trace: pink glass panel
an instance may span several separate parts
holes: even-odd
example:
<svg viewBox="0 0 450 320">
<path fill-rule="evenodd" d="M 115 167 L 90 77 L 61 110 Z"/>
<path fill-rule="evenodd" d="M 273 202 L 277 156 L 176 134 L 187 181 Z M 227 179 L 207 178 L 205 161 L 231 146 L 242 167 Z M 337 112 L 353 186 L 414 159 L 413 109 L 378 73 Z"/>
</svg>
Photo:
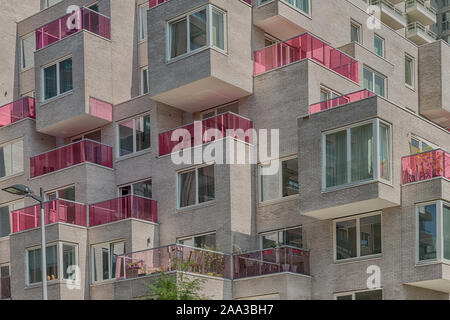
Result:
<svg viewBox="0 0 450 320">
<path fill-rule="evenodd" d="M 307 58 L 314 60 L 328 68 L 358 83 L 358 62 L 344 53 L 328 45 L 322 41 L 309 34 L 304 34 L 297 37 L 278 43 L 255 52 L 254 57 L 254 74 L 257 75 L 294 62 Z"/>
<path fill-rule="evenodd" d="M 134 218 L 153 222 L 157 223 L 157 202 L 151 199 L 135 196 L 126 196 L 123 197 L 91 205 L 89 207 L 89 219 L 90 221 L 89 226 L 94 226 L 101 225 L 125 219 Z"/>
<path fill-rule="evenodd" d="M 345 95 L 328 100 L 317 103 L 310 106 L 310 114 L 340 106 L 349 103 L 367 98 L 376 95 L 372 92 L 367 90 L 362 90 L 357 92 L 356 92 Z"/>
<path fill-rule="evenodd" d="M 151 8 L 163 3 L 167 1 L 165 0 L 150 0 L 149 3 L 149 8 Z"/>
<path fill-rule="evenodd" d="M 96 117 L 106 120 L 110 122 L 112 121 L 112 105 L 106 102 L 98 100 L 94 98 L 90 97 L 89 102 L 90 100 L 90 114 Z"/>
<path fill-rule="evenodd" d="M 0 299 L 7 299 L 11 297 L 10 282 L 10 277 L 1 277 L 0 280 Z"/>
<path fill-rule="evenodd" d="M 60 222 L 87 227 L 86 209 L 86 205 L 64 200 L 56 200 L 44 203 L 45 223 L 46 225 Z M 12 228 L 12 233 L 19 232 L 35 228 L 40 227 L 41 223 L 41 210 L 40 205 L 36 205 L 11 212 Z"/>
<path fill-rule="evenodd" d="M 30 158 L 30 177 L 32 178 L 59 170 L 85 162 L 89 162 L 111 168 L 113 167 L 113 156 L 111 147 L 89 140 L 84 140 L 62 147 L 34 157 Z"/>
<path fill-rule="evenodd" d="M 253 122 L 238 115 L 229 112 L 217 116 L 190 124 L 173 130 L 162 133 L 159 136 L 159 155 L 161 156 L 169 154 L 183 149 L 201 145 L 220 139 L 227 137 L 233 137 L 241 141 L 249 143 L 253 143 L 253 129 Z M 175 141 L 172 141 L 172 137 Z"/>
<path fill-rule="evenodd" d="M 288 247 L 277 248 L 271 249 L 237 255 L 233 256 L 234 270 L 234 279 L 240 278 L 265 275 L 282 272 L 290 272 L 308 275 L 310 274 L 309 251 Z"/>
<path fill-rule="evenodd" d="M 132 253 L 117 257 L 116 270 L 117 279 L 132 279 L 137 277 L 171 271 L 182 271 L 231 279 L 231 256 L 217 252 L 209 251 L 178 245 L 169 246 Z M 187 269 L 181 270 L 180 263 L 186 263 Z"/>
<path fill-rule="evenodd" d="M 431 151 L 409 156 L 402 159 L 402 180 L 403 184 L 430 179 L 437 177 L 444 177 L 450 179 L 450 154 L 442 150 L 434 150 Z"/>
<path fill-rule="evenodd" d="M 31 118 L 35 118 L 35 99 L 30 97 L 26 97 L 21 99 L 0 107 L 0 127 L 2 127 L 21 120 L 28 117 Z"/>
<path fill-rule="evenodd" d="M 83 8 L 73 14 L 68 14 L 59 19 L 52 22 L 36 30 L 36 50 L 41 49 L 70 35 L 82 29 L 87 30 L 110 40 L 110 19 L 101 15 L 96 12 L 86 8 Z"/>
</svg>

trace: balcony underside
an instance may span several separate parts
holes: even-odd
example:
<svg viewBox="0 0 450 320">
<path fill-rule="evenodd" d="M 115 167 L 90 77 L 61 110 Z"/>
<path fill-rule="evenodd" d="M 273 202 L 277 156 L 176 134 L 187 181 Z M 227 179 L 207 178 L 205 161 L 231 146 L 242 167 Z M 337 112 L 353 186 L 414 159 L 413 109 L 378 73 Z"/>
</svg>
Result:
<svg viewBox="0 0 450 320">
<path fill-rule="evenodd" d="M 421 45 L 430 43 L 434 41 L 431 37 L 424 33 L 420 31 L 415 31 L 417 32 L 408 32 L 407 37 L 410 41 L 414 42 L 417 45 Z"/>
<path fill-rule="evenodd" d="M 218 78 L 210 76 L 174 89 L 152 96 L 152 99 L 165 104 L 178 108 L 187 112 L 195 112 L 200 111 L 206 108 L 223 104 L 245 97 L 252 93 L 244 90 Z"/>
<path fill-rule="evenodd" d="M 433 16 L 431 13 L 421 8 L 422 7 L 414 6 L 416 7 L 411 7 L 406 10 L 408 17 L 409 21 L 415 21 L 419 22 L 425 26 L 431 25 L 436 23 L 436 15 Z"/>
<path fill-rule="evenodd" d="M 447 110 L 443 108 L 434 108 L 436 109 L 423 110 L 422 109 L 420 113 L 425 117 L 429 119 L 439 125 L 445 128 L 449 128 L 450 126 L 450 111 Z"/>
<path fill-rule="evenodd" d="M 389 26 L 395 30 L 398 30 L 406 27 L 407 23 L 406 19 L 404 19 L 383 8 L 381 11 L 381 21 Z"/>
<path fill-rule="evenodd" d="M 444 279 L 434 279 L 436 280 L 418 281 L 420 282 L 405 283 L 408 285 L 425 289 L 427 289 L 441 292 L 450 293 L 450 280 Z"/>
<path fill-rule="evenodd" d="M 297 35 L 307 32 L 307 30 L 301 27 L 297 24 L 279 14 L 273 16 L 266 19 L 255 22 L 256 26 L 266 32 L 281 40 L 289 39 Z"/>
</svg>

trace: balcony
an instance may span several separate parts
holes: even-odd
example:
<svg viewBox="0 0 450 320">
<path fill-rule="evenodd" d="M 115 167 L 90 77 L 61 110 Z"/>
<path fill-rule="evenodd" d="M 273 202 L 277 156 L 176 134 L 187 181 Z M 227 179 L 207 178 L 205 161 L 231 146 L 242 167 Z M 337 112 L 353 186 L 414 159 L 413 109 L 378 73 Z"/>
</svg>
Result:
<svg viewBox="0 0 450 320">
<path fill-rule="evenodd" d="M 371 0 L 370 3 L 373 6 L 378 6 L 380 9 L 381 21 L 393 29 L 398 30 L 407 27 L 407 18 L 405 14 L 400 10 L 394 6 L 393 2 L 386 0 Z"/>
<path fill-rule="evenodd" d="M 232 275 L 231 268 L 231 256 L 218 252 L 179 245 L 172 245 L 163 247 L 117 256 L 116 270 L 117 280 L 131 279 L 165 272 L 182 271 L 202 275 L 212 276 L 221 278 L 230 279 Z"/>
<path fill-rule="evenodd" d="M 247 133 L 247 130 L 253 129 L 253 122 L 250 120 L 231 112 L 228 112 L 214 117 L 199 121 L 159 134 L 159 156 L 163 156 L 169 154 L 185 149 L 206 144 L 219 139 L 223 139 L 227 137 L 231 137 L 244 142 L 252 144 L 253 142 L 252 130 Z"/>
<path fill-rule="evenodd" d="M 437 35 L 419 22 L 416 22 L 408 24 L 406 32 L 406 37 L 418 45 L 421 45 L 433 42 L 437 40 Z"/>
<path fill-rule="evenodd" d="M 254 57 L 254 72 L 255 76 L 268 71 L 305 59 L 311 59 L 317 62 L 343 76 L 355 82 L 358 82 L 358 62 L 343 52 L 328 45 L 322 41 L 309 34 L 304 34 L 294 38 L 278 43 L 255 52 Z"/>
<path fill-rule="evenodd" d="M 309 260 L 310 254 L 308 250 L 285 246 L 287 247 L 281 247 L 237 255 L 233 256 L 234 268 L 234 279 L 259 276 L 284 272 L 288 272 L 306 275 L 310 275 L 310 264 Z"/>
<path fill-rule="evenodd" d="M 0 127 L 3 127 L 26 118 L 31 118 L 35 119 L 35 99 L 30 97 L 26 97 L 21 99 L 0 107 Z"/>
<path fill-rule="evenodd" d="M 10 277 L 0 277 L 0 300 L 6 299 L 10 299 L 11 297 L 11 290 Z"/>
<path fill-rule="evenodd" d="M 426 26 L 434 24 L 437 22 L 436 10 L 432 6 L 428 5 L 422 0 L 407 0 L 405 5 L 406 9 L 406 13 L 410 22 L 420 22 L 421 24 Z"/>
<path fill-rule="evenodd" d="M 45 224 L 48 225 L 56 223 L 64 223 L 86 227 L 87 223 L 86 206 L 83 204 L 76 203 L 71 201 L 61 200 L 56 200 L 44 203 Z M 41 223 L 41 210 L 40 205 L 36 205 L 11 212 L 12 229 L 12 233 L 16 233 L 40 227 Z"/>
<path fill-rule="evenodd" d="M 402 158 L 402 183 L 405 184 L 427 180 L 440 177 L 443 178 L 450 179 L 450 154 L 442 150 L 434 150 L 409 156 Z"/>
<path fill-rule="evenodd" d="M 111 39 L 110 30 L 110 18 L 104 16 L 87 8 L 82 8 L 75 13 L 66 15 L 36 30 L 36 50 L 39 50 L 65 38 L 81 30 L 89 31 L 107 39 Z"/>
<path fill-rule="evenodd" d="M 322 111 L 341 106 L 350 103 L 371 97 L 376 95 L 374 93 L 368 90 L 363 90 L 345 95 L 328 100 L 317 103 L 310 106 L 310 114 L 313 114 Z"/>
<path fill-rule="evenodd" d="M 169 0 L 149 0 L 149 8 L 152 8 L 156 6 L 164 3 Z M 249 4 L 250 6 L 252 1 L 252 0 L 241 0 Z"/>
<path fill-rule="evenodd" d="M 83 163 L 91 163 L 109 168 L 113 168 L 113 154 L 112 147 L 90 140 L 83 140 L 78 142 L 64 146 L 42 154 L 30 158 L 30 178 L 34 178 L 40 176 L 77 165 Z"/>
<path fill-rule="evenodd" d="M 92 227 L 131 218 L 143 220 L 156 223 L 158 222 L 157 213 L 157 202 L 151 199 L 137 196 L 126 196 L 103 202 L 89 205 L 89 226 Z"/>
</svg>

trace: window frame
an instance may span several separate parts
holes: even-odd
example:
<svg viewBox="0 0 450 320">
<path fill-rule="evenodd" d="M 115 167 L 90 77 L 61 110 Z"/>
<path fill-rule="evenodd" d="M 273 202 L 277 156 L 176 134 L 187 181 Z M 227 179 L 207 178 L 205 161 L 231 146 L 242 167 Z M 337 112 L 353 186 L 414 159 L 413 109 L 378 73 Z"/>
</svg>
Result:
<svg viewBox="0 0 450 320">
<path fill-rule="evenodd" d="M 21 58 L 20 65 L 20 71 L 23 72 L 28 70 L 34 68 L 34 59 L 35 45 L 31 53 L 33 57 L 33 65 L 31 66 L 24 66 L 25 60 L 25 54 L 24 56 L 25 51 L 24 44 L 24 40 L 27 39 L 31 37 L 34 39 L 34 45 L 35 43 L 35 34 L 36 33 L 32 32 L 20 38 L 20 53 L 21 51 L 20 58 Z"/>
<path fill-rule="evenodd" d="M 116 158 L 120 160 L 120 159 L 124 159 L 135 156 L 148 151 L 152 150 L 152 134 L 151 130 L 152 126 L 152 117 L 150 112 L 146 112 L 146 113 L 139 115 L 134 116 L 123 120 L 118 121 L 116 124 Z M 141 118 L 145 118 L 146 116 L 150 116 L 150 146 L 145 149 L 137 151 L 136 124 L 136 120 Z M 129 121 L 133 121 L 133 152 L 123 155 L 120 154 L 120 125 Z"/>
<path fill-rule="evenodd" d="M 380 288 L 376 289 L 371 289 L 352 291 L 340 293 L 335 293 L 334 296 L 334 300 L 338 300 L 338 297 L 348 296 L 352 296 L 352 299 L 350 300 L 356 300 L 355 298 L 357 293 L 363 293 L 373 291 L 381 291 L 382 299 L 383 300 L 384 295 L 383 288 Z"/>
<path fill-rule="evenodd" d="M 49 5 L 49 0 L 45 0 L 44 3 L 44 9 L 47 9 L 54 6 L 63 1 L 64 0 L 60 0 L 55 3 L 51 5 Z"/>
<path fill-rule="evenodd" d="M 350 30 L 350 42 L 355 42 L 362 45 L 363 43 L 362 38 L 363 40 L 362 29 L 362 24 L 352 19 L 351 18 L 350 25 L 351 29 Z M 356 27 L 358 39 L 356 41 L 351 39 L 352 35 L 352 28 L 355 27 Z"/>
<path fill-rule="evenodd" d="M 144 30 L 142 29 L 144 20 L 144 13 L 146 16 L 148 9 L 149 11 L 149 2 L 147 1 L 148 2 L 138 5 L 138 12 L 139 18 L 138 16 L 139 22 L 138 39 L 138 43 L 146 41 L 148 38 L 148 23 L 145 19 L 146 22 L 144 27 L 147 28 Z"/>
<path fill-rule="evenodd" d="M 352 261 L 366 260 L 375 258 L 380 257 L 383 255 L 384 248 L 383 243 L 383 214 L 381 210 L 373 212 L 346 217 L 333 220 L 333 262 L 336 264 Z M 361 244 L 360 219 L 368 217 L 377 216 L 380 215 L 381 233 L 380 231 L 381 243 L 381 253 L 374 254 L 361 256 Z M 337 259 L 337 242 L 336 223 L 348 221 L 353 221 L 351 220 L 356 220 L 356 249 L 357 253 L 356 257 L 349 258 L 345 259 Z"/>
<path fill-rule="evenodd" d="M 103 283 L 111 281 L 116 281 L 117 277 L 112 278 L 112 263 L 111 245 L 123 243 L 124 249 L 124 256 L 126 253 L 126 240 L 122 239 L 120 240 L 116 240 L 107 242 L 99 243 L 91 245 L 90 251 L 91 255 L 90 257 L 91 265 L 91 278 L 92 284 L 96 284 Z M 108 271 L 109 277 L 108 279 L 100 280 L 95 281 L 95 273 L 94 252 L 95 248 L 98 247 L 106 246 L 107 245 L 108 247 Z"/>
<path fill-rule="evenodd" d="M 149 67 L 147 66 L 140 68 L 140 82 L 141 84 L 140 89 L 140 93 L 141 95 L 145 95 L 149 93 Z M 145 92 L 144 88 L 145 86 L 145 82 L 147 86 L 147 92 Z M 144 72 L 145 74 L 145 79 L 144 76 Z"/>
<path fill-rule="evenodd" d="M 8 207 L 9 212 L 8 215 L 9 220 L 10 228 L 11 230 L 12 225 L 12 219 L 11 212 L 25 208 L 25 198 L 21 198 L 21 199 L 16 200 L 0 204 L 0 208 L 4 207 Z M 0 236 L 0 240 L 9 238 L 12 232 L 10 231 L 10 233 L 6 236 Z M 17 208 L 13 207 L 17 204 L 22 204 L 22 206 L 20 206 Z"/>
<path fill-rule="evenodd" d="M 298 8 L 294 5 L 289 3 L 285 0 L 281 1 L 284 3 L 295 10 L 309 17 L 311 17 L 311 10 L 312 12 L 311 4 L 311 0 L 306 0 L 308 3 L 308 12 L 306 12 Z M 275 0 L 258 0 L 258 7 L 263 6 L 270 3 L 274 1 Z M 296 1 L 298 0 L 293 0 Z"/>
<path fill-rule="evenodd" d="M 405 73 L 404 71 L 405 79 L 405 86 L 413 90 L 415 89 L 415 77 L 415 58 L 410 55 L 406 53 L 404 58 L 405 62 Z M 406 76 L 407 71 L 406 67 L 407 61 L 409 59 L 411 71 L 410 69 L 411 75 L 411 84 L 408 83 L 408 80 Z"/>
<path fill-rule="evenodd" d="M 393 170 L 392 166 L 393 162 L 393 144 L 392 142 L 393 138 L 392 125 L 389 123 L 379 118 L 374 118 L 372 119 L 356 123 L 336 129 L 322 132 L 322 192 L 327 192 L 375 182 L 377 181 L 392 185 L 393 177 Z M 372 160 L 373 170 L 373 177 L 369 179 L 351 182 L 351 129 L 366 125 L 372 123 L 373 140 L 374 140 L 372 152 L 373 156 Z M 326 180 L 326 170 L 327 166 L 326 155 L 326 136 L 332 134 L 336 133 L 346 131 L 347 146 L 347 183 L 335 186 L 327 187 Z M 389 180 L 382 178 L 380 174 L 380 126 L 381 123 L 389 128 L 389 135 L 388 139 L 389 145 L 389 159 L 390 163 L 389 170 Z"/>
<path fill-rule="evenodd" d="M 25 173 L 25 169 L 26 163 L 25 164 L 26 159 L 25 154 L 25 145 L 23 137 L 16 139 L 0 144 L 0 149 L 4 148 L 5 146 L 9 146 L 10 148 L 11 153 L 11 157 L 10 161 L 11 165 L 10 171 L 11 169 L 11 174 L 0 177 L 0 181 L 8 180 L 17 176 L 23 175 Z M 13 162 L 14 157 L 12 147 L 14 145 L 19 142 L 22 142 L 22 168 L 19 172 L 15 173 L 13 173 L 14 165 L 14 160 Z"/>
<path fill-rule="evenodd" d="M 198 238 L 211 235 L 215 235 L 216 245 L 217 248 L 217 232 L 215 231 L 210 231 L 212 232 L 208 232 L 194 235 L 190 236 L 182 237 L 176 239 L 176 243 L 179 245 L 185 246 L 188 247 L 192 247 L 184 244 L 181 244 L 180 241 L 182 241 L 193 240 L 194 244 L 194 246 L 191 248 L 196 248 L 206 250 L 203 248 L 199 247 L 195 247 L 195 243 L 195 239 Z"/>
<path fill-rule="evenodd" d="M 384 38 L 379 35 L 375 33 L 374 34 L 374 50 L 375 54 L 379 56 L 380 57 L 385 58 L 386 51 L 385 48 L 385 44 L 386 42 Z M 376 46 L 375 45 L 377 37 L 380 41 L 381 39 L 382 49 L 382 55 L 379 55 L 376 50 Z"/>
<path fill-rule="evenodd" d="M 72 54 L 67 56 L 63 57 L 41 67 L 41 103 L 46 103 L 72 93 L 73 91 L 73 58 Z M 61 81 L 60 76 L 60 63 L 65 61 L 71 59 L 72 63 L 72 89 L 65 92 L 61 93 L 60 82 Z M 56 90 L 57 94 L 54 96 L 47 99 L 45 97 L 45 70 L 50 67 L 54 66 L 55 64 L 56 66 Z"/>
<path fill-rule="evenodd" d="M 363 65 L 363 82 L 364 80 L 364 70 L 366 70 L 372 73 L 372 81 L 373 85 L 372 89 L 366 89 L 376 94 L 375 91 L 375 77 L 376 75 L 383 79 L 384 80 L 383 83 L 384 89 L 383 87 L 384 95 L 385 96 L 379 95 L 380 96 L 386 98 L 388 97 L 388 87 L 387 85 L 388 77 L 382 74 L 377 71 L 366 65 Z"/>
<path fill-rule="evenodd" d="M 130 195 L 135 195 L 134 189 L 134 185 L 137 184 L 148 181 L 152 181 L 152 189 L 153 187 L 153 181 L 152 177 L 150 177 L 148 178 L 141 179 L 139 180 L 134 182 L 128 183 L 122 185 L 118 185 L 117 188 L 117 193 L 118 197 L 122 197 L 120 190 L 121 189 L 126 187 L 130 187 L 131 193 Z M 152 195 L 153 197 L 153 193 L 152 191 Z"/>
<path fill-rule="evenodd" d="M 56 199 L 65 201 L 69 201 L 73 202 L 72 200 L 68 200 L 61 198 L 60 199 L 59 192 L 73 187 L 76 195 L 76 191 L 75 184 L 71 184 L 69 185 L 50 190 L 44 192 L 44 196 L 46 200 L 47 201 L 51 201 L 47 199 L 49 199 L 49 195 L 55 193 L 56 195 Z"/>
<path fill-rule="evenodd" d="M 302 242 L 303 246 L 301 248 L 285 244 L 281 244 L 281 246 L 285 246 L 294 247 L 300 249 L 306 249 L 304 248 L 305 246 L 303 236 L 303 225 L 299 225 L 297 226 L 287 227 L 285 228 L 262 232 L 258 234 L 259 238 L 259 244 L 260 250 L 265 250 L 263 243 L 263 238 L 264 236 L 272 234 L 277 233 L 278 241 L 279 243 L 280 241 L 279 236 L 280 232 L 283 232 L 284 236 L 287 231 L 298 229 L 301 229 L 302 233 Z"/>
</svg>

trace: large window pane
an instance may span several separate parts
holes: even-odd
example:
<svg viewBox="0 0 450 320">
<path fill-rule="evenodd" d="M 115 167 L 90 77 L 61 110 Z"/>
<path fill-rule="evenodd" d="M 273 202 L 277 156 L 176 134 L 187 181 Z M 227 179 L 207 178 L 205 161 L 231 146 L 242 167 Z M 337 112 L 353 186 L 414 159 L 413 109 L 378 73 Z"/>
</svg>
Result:
<svg viewBox="0 0 450 320">
<path fill-rule="evenodd" d="M 55 245 L 56 246 L 47 247 L 46 250 L 47 270 L 47 276 L 48 280 L 54 280 L 58 278 L 58 267 L 57 246 Z"/>
<path fill-rule="evenodd" d="M 443 209 L 443 232 L 444 252 L 444 259 L 450 260 L 450 207 L 444 204 Z"/>
<path fill-rule="evenodd" d="M 44 95 L 45 99 L 49 99 L 56 96 L 57 94 L 57 68 L 56 64 L 51 66 L 44 69 Z"/>
<path fill-rule="evenodd" d="M 262 235 L 262 243 L 263 249 L 278 247 L 281 245 L 279 241 L 279 233 L 277 230 L 276 232 Z"/>
<path fill-rule="evenodd" d="M 206 235 L 197 237 L 194 238 L 194 246 L 197 248 L 202 248 L 206 249 L 215 250 L 216 248 L 216 234 L 208 234 L 210 235 Z"/>
<path fill-rule="evenodd" d="M 207 166 L 209 167 L 198 168 L 198 176 L 199 182 L 198 180 L 199 203 L 207 202 L 215 199 L 215 187 L 214 170 L 214 166 Z"/>
<path fill-rule="evenodd" d="M 123 242 L 118 242 L 120 243 L 115 243 L 111 244 L 110 248 L 111 252 L 111 277 L 113 280 L 116 276 L 116 268 L 117 256 L 124 255 L 125 253 L 125 243 Z"/>
<path fill-rule="evenodd" d="M 120 156 L 122 156 L 133 153 L 134 148 L 133 147 L 133 121 L 129 121 L 118 125 L 119 127 L 119 142 Z"/>
<path fill-rule="evenodd" d="M 94 279 L 94 281 L 99 281 L 108 280 L 109 278 L 109 246 L 107 245 L 101 245 L 103 246 L 98 246 L 94 247 L 93 252 Z"/>
<path fill-rule="evenodd" d="M 133 194 L 139 196 L 140 196 L 148 198 L 152 198 L 152 180 L 148 180 L 148 181 L 141 182 L 134 184 L 133 185 Z"/>
<path fill-rule="evenodd" d="M 145 40 L 147 37 L 147 11 L 149 7 L 149 5 L 148 3 L 139 7 L 139 30 L 140 40 Z"/>
<path fill-rule="evenodd" d="M 28 251 L 28 265 L 29 283 L 36 283 L 42 281 L 41 264 L 41 248 Z M 54 280 L 58 279 L 57 251 L 57 246 L 55 245 L 46 248 L 46 253 L 47 275 L 47 280 Z"/>
<path fill-rule="evenodd" d="M 414 80 L 413 82 L 414 74 L 414 70 L 413 61 L 411 57 L 405 56 L 405 81 L 407 85 L 412 86 L 414 85 Z"/>
<path fill-rule="evenodd" d="M 60 94 L 70 91 L 73 87 L 72 80 L 72 58 L 60 62 L 60 71 L 59 69 L 60 75 Z"/>
<path fill-rule="evenodd" d="M 364 68 L 364 73 L 363 71 L 364 79 L 364 88 L 371 91 L 374 91 L 373 78 L 373 73 L 369 70 Z"/>
<path fill-rule="evenodd" d="M 297 228 L 293 229 L 287 230 L 285 232 L 285 245 L 292 246 L 300 248 L 303 248 L 302 228 Z"/>
<path fill-rule="evenodd" d="M 10 217 L 9 206 L 2 206 L 4 207 L 0 207 L 0 238 L 8 236 L 10 233 L 11 228 L 10 225 Z"/>
<path fill-rule="evenodd" d="M 0 147 L 0 177 L 10 176 L 12 173 L 11 151 L 11 145 L 6 145 L 2 147 Z"/>
<path fill-rule="evenodd" d="M 190 36 L 190 51 L 195 50 L 202 47 L 206 45 L 206 37 L 207 39 L 206 30 L 206 8 L 189 16 Z"/>
<path fill-rule="evenodd" d="M 23 156 L 24 158 L 23 147 L 23 142 L 22 140 L 12 144 L 12 175 L 17 174 L 24 171 L 24 161 Z"/>
<path fill-rule="evenodd" d="M 384 97 L 385 97 L 385 78 L 382 77 L 376 74 L 375 73 L 374 79 L 375 77 L 375 88 L 374 92 L 378 95 Z"/>
<path fill-rule="evenodd" d="M 355 300 L 382 300 L 382 290 L 369 290 L 371 291 L 357 292 L 355 294 Z"/>
<path fill-rule="evenodd" d="M 347 183 L 347 135 L 346 131 L 342 131 L 337 133 L 331 134 L 326 136 L 326 187 L 331 187 L 341 185 Z"/>
<path fill-rule="evenodd" d="M 196 203 L 196 172 L 194 171 L 183 173 L 179 175 L 179 207 L 185 207 L 197 204 Z"/>
<path fill-rule="evenodd" d="M 360 241 L 361 248 L 360 252 L 361 256 L 365 256 L 370 255 L 377 254 L 381 253 L 381 215 L 374 215 L 376 216 L 365 217 L 360 219 Z"/>
<path fill-rule="evenodd" d="M 170 32 L 171 58 L 173 58 L 183 54 L 187 52 L 187 24 L 186 19 L 170 24 Z"/>
<path fill-rule="evenodd" d="M 353 182 L 367 180 L 373 178 L 373 127 L 372 123 L 366 125 L 353 128 L 350 130 L 351 134 L 351 181 Z"/>
<path fill-rule="evenodd" d="M 374 41 L 375 53 L 380 56 L 383 57 L 384 55 L 384 40 L 376 35 L 374 37 Z"/>
<path fill-rule="evenodd" d="M 279 199 L 281 190 L 279 189 L 281 188 L 280 183 L 280 175 L 282 174 L 282 170 L 283 169 L 279 168 L 278 172 L 272 175 L 260 175 L 261 185 L 261 201 L 267 201 L 277 199 Z M 263 165 L 263 167 L 261 169 L 265 167 Z"/>
<path fill-rule="evenodd" d="M 348 221 L 336 222 L 336 248 L 337 260 L 347 259 L 349 258 L 353 258 L 357 256 L 357 241 L 356 224 L 356 220 L 350 220 Z"/>
<path fill-rule="evenodd" d="M 136 120 L 136 151 L 139 151 L 144 150 L 150 148 L 150 116 L 145 116 L 137 119 Z"/>
<path fill-rule="evenodd" d="M 380 177 L 386 180 L 390 180 L 390 131 L 389 127 L 385 125 L 380 123 L 379 136 L 380 142 L 379 140 L 380 150 Z"/>
<path fill-rule="evenodd" d="M 437 222 L 436 217 L 437 207 L 436 203 L 431 205 L 423 206 L 419 208 L 419 217 L 418 221 L 419 225 L 419 260 L 423 260 L 436 259 L 437 257 L 436 245 L 437 237 Z"/>
<path fill-rule="evenodd" d="M 212 45 L 224 50 L 225 48 L 225 33 L 224 18 L 224 14 L 214 9 L 212 11 Z"/>
<path fill-rule="evenodd" d="M 63 273 L 63 279 L 69 279 L 69 276 L 72 276 L 72 271 L 73 273 L 74 269 L 70 271 L 70 275 L 68 272 L 69 267 L 78 265 L 77 264 L 76 259 L 76 248 L 75 246 L 63 244 Z"/>
<path fill-rule="evenodd" d="M 282 172 L 283 176 L 282 177 L 283 197 L 294 195 L 299 193 L 298 170 L 298 158 L 282 161 Z"/>
<path fill-rule="evenodd" d="M 22 39 L 21 43 L 22 47 L 22 69 L 26 69 L 34 66 L 34 59 L 35 41 L 35 37 L 34 33 L 27 37 Z"/>
</svg>

